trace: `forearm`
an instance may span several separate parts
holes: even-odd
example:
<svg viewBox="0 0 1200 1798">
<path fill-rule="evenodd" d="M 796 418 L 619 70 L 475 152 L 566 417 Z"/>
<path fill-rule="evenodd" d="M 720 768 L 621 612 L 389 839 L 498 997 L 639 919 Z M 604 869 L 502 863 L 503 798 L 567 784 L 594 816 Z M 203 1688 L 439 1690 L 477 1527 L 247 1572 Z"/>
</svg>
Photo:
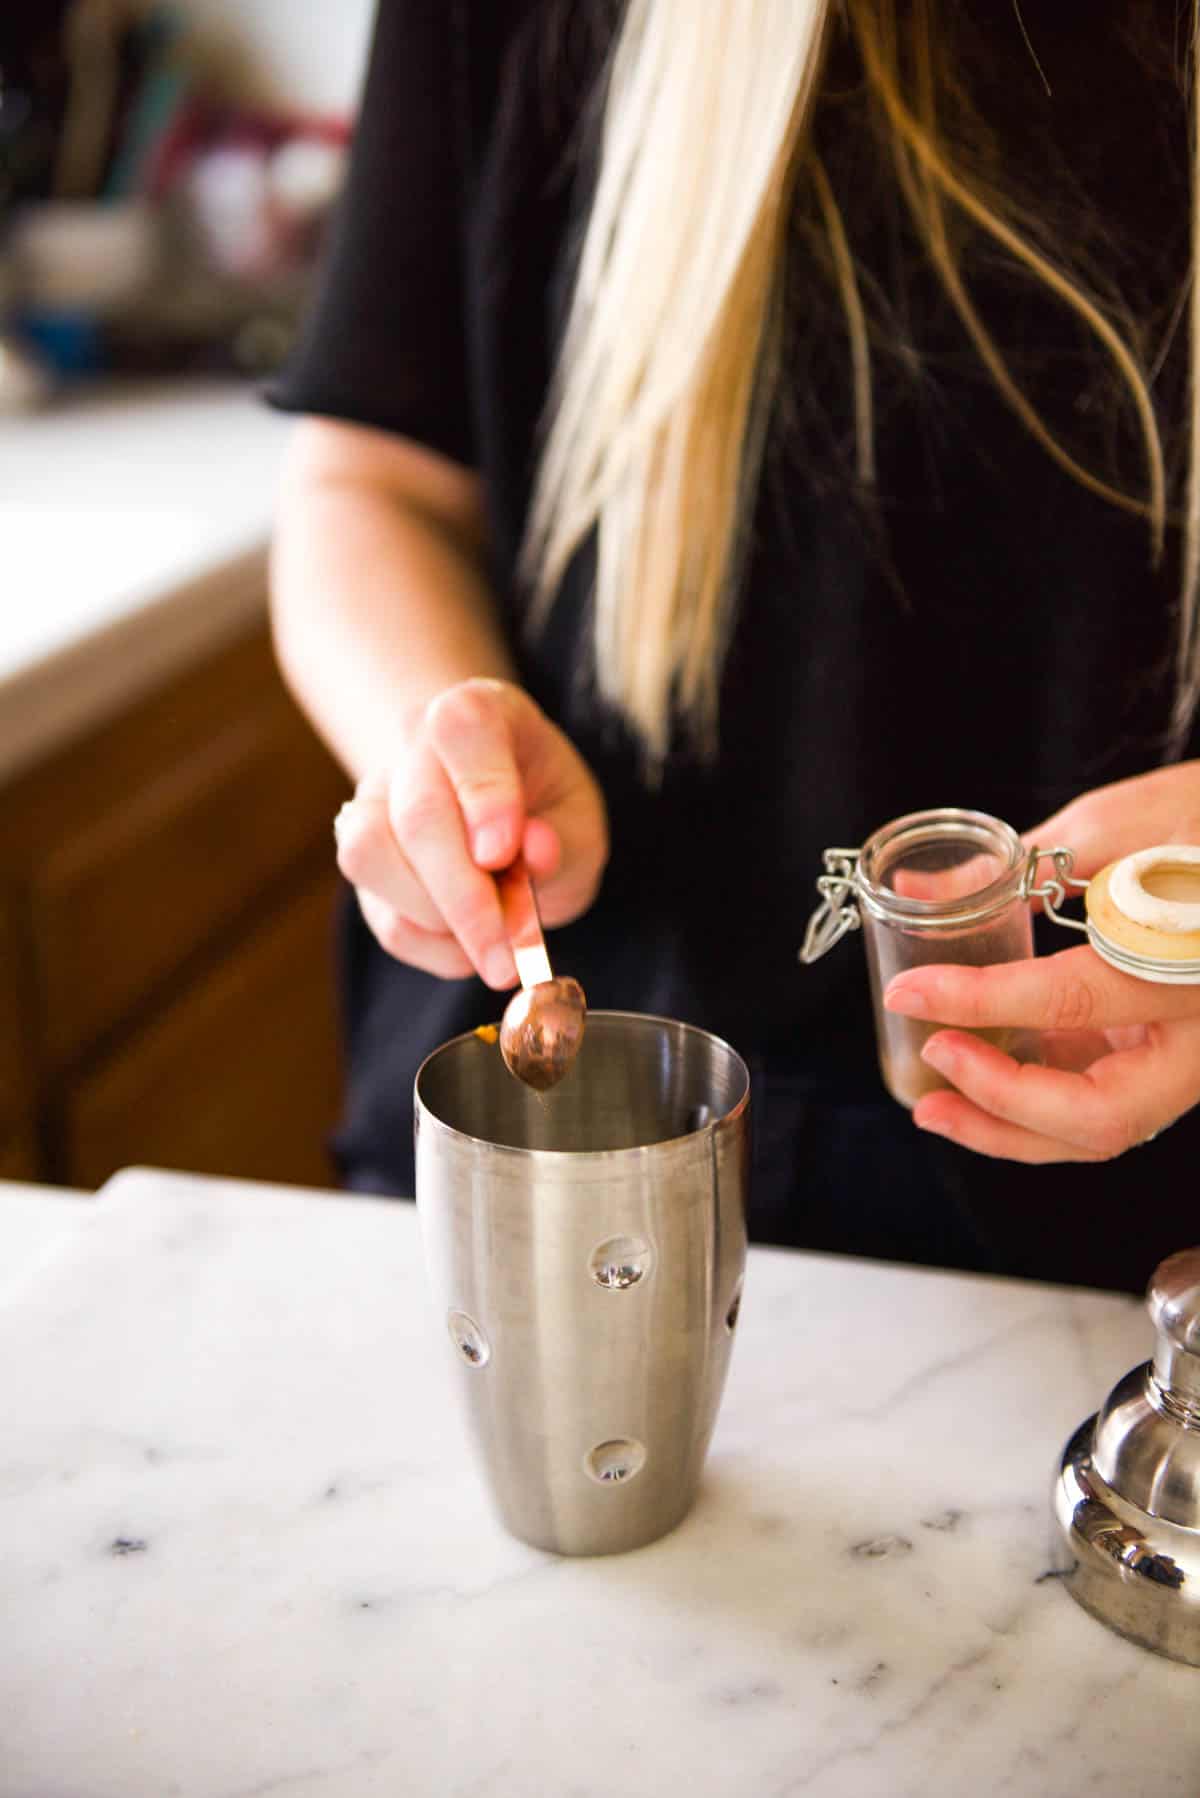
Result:
<svg viewBox="0 0 1200 1798">
<path fill-rule="evenodd" d="M 415 721 L 432 695 L 470 676 L 513 677 L 513 665 L 483 572 L 482 523 L 465 472 L 376 441 L 381 461 L 348 468 L 324 452 L 348 437 L 342 426 L 301 426 L 286 469 L 272 556 L 272 620 L 278 659 L 287 682 L 331 748 L 356 779 L 369 769 L 394 764 Z"/>
</svg>

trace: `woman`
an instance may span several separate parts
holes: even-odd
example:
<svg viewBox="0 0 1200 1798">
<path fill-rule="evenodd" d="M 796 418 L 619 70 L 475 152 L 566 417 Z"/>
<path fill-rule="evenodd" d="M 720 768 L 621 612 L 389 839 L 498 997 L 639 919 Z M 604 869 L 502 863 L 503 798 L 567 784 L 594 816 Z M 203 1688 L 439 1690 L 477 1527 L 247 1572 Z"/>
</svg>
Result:
<svg viewBox="0 0 1200 1798">
<path fill-rule="evenodd" d="M 359 785 L 339 827 L 339 864 L 358 894 L 344 921 L 350 1092 L 338 1149 L 351 1186 L 411 1191 L 411 1081 L 420 1058 L 447 1035 L 494 1018 L 514 975 L 491 876 L 522 848 L 537 879 L 557 969 L 578 976 L 593 1006 L 649 1010 L 704 1024 L 742 1049 L 756 1078 L 752 1231 L 759 1239 L 1138 1288 L 1160 1255 L 1196 1238 L 1200 989 L 1151 987 L 1114 972 L 1083 945 L 1024 966 L 907 977 L 890 1002 L 946 1024 L 927 1053 L 952 1084 L 906 1113 L 880 1090 L 863 959 L 848 948 L 805 970 L 796 957 L 825 845 L 859 841 L 891 816 L 939 803 L 983 808 L 1076 851 L 1079 872 L 1170 836 L 1200 842 L 1196 485 L 1191 475 L 1191 171 L 1184 42 L 1167 41 L 1160 8 L 1038 0 L 987 12 L 918 0 L 500 1 L 382 0 L 350 179 L 321 295 L 275 402 L 301 413 L 281 502 L 272 599 L 280 659 L 294 688 Z M 1068 1026 L 1084 1072 L 1024 1068 L 953 1025 Z"/>
</svg>

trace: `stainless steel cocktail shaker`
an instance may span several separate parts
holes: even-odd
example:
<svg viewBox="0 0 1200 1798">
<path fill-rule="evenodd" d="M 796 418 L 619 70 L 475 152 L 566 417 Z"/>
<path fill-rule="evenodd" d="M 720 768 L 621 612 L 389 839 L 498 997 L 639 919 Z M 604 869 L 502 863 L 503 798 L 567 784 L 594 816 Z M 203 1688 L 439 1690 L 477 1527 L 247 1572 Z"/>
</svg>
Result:
<svg viewBox="0 0 1200 1798">
<path fill-rule="evenodd" d="M 565 1554 L 598 1554 L 638 1547 L 674 1527 L 693 1502 L 723 1388 L 741 1294 L 746 1244 L 748 1073 L 738 1054 L 716 1038 L 681 1023 L 631 1014 L 592 1012 L 577 1065 L 561 1086 L 541 1097 L 510 1077 L 495 1046 L 472 1034 L 450 1041 L 426 1060 L 416 1080 L 417 1197 L 429 1273 L 487 1485 L 507 1529 L 537 1546 Z"/>
<path fill-rule="evenodd" d="M 1170 1658 L 1200 1667 L 1200 1246 L 1166 1258 L 1151 1278 L 1147 1298 L 1156 1340 L 1152 1359 L 1124 1376 L 1097 1413 L 1080 1426 L 1064 1448 L 1054 1490 L 1054 1556 L 1069 1593 L 1088 1611 L 1122 1635 Z"/>
</svg>

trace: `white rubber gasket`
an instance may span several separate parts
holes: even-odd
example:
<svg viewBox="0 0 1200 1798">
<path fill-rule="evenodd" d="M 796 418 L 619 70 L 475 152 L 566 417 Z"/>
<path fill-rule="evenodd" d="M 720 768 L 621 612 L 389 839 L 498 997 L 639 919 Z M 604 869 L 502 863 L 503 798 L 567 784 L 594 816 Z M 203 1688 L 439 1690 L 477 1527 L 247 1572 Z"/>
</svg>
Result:
<svg viewBox="0 0 1200 1798">
<path fill-rule="evenodd" d="M 1165 845 L 1136 852 L 1122 859 L 1112 868 L 1108 890 L 1113 906 L 1128 920 L 1144 927 L 1174 934 L 1184 934 L 1200 931 L 1200 902 L 1195 903 L 1159 897 L 1147 891 L 1143 883 L 1145 876 L 1156 867 L 1168 866 L 1195 869 L 1200 876 L 1200 846 L 1184 845 Z"/>
</svg>

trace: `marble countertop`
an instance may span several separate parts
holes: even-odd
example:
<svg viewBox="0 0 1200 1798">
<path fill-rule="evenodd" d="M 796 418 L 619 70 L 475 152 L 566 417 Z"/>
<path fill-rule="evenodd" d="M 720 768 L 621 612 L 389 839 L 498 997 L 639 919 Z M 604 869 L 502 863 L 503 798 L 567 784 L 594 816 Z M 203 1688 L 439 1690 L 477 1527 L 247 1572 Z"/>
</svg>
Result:
<svg viewBox="0 0 1200 1798">
<path fill-rule="evenodd" d="M 16 771 L 210 648 L 216 648 L 264 611 L 266 549 L 277 475 L 288 426 L 244 383 L 210 380 L 104 383 L 35 414 L 0 419 L 0 571 L 6 602 L 0 610 L 0 775 Z"/>
<path fill-rule="evenodd" d="M 489 1513 L 452 1395 L 449 1351 L 427 1305 L 416 1216 L 410 1205 L 129 1171 L 91 1203 L 60 1198 L 33 1229 L 27 1194 L 0 1186 L 0 1555 L 0 1792 L 13 1798 L 425 1798 L 646 1798 L 814 1794 L 816 1798 L 1139 1797 L 1200 1792 L 1200 1675 L 1119 1640 L 1079 1610 L 1048 1571 L 1049 1487 L 1062 1441 L 1150 1347 L 1142 1308 L 1120 1297 L 753 1249 L 729 1382 L 698 1505 L 677 1532 L 638 1553 L 597 1560 L 557 1560 L 508 1538 Z"/>
<path fill-rule="evenodd" d="M 85 1229 L 100 1212 L 84 1194 L 71 1190 L 0 1180 L 0 1303 L 15 1294 L 24 1284 L 33 1280 L 41 1267 Z"/>
</svg>

